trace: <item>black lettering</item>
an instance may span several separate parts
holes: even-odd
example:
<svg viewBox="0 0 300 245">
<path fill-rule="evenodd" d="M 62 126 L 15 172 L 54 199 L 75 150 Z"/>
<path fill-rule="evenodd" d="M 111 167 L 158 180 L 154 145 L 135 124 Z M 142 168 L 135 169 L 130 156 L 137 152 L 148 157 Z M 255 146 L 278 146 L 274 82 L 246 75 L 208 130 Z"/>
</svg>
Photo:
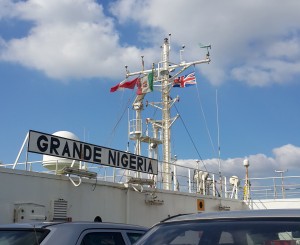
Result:
<svg viewBox="0 0 300 245">
<path fill-rule="evenodd" d="M 92 153 L 92 150 L 90 146 L 89 145 L 85 145 L 83 146 L 84 154 L 84 160 L 86 161 L 90 161 Z"/>
<path fill-rule="evenodd" d="M 138 157 L 137 160 L 137 171 L 140 171 L 138 170 L 143 171 L 143 167 L 142 169 L 143 163 L 143 158 L 142 157 Z"/>
<path fill-rule="evenodd" d="M 59 148 L 60 144 L 60 142 L 58 138 L 52 137 L 51 137 L 50 152 L 50 154 L 53 154 L 54 151 L 56 155 L 59 155 L 58 150 L 57 152 L 57 148 Z"/>
<path fill-rule="evenodd" d="M 38 137 L 37 141 L 37 145 L 38 149 L 42 152 L 46 152 L 48 148 L 48 143 L 44 143 L 47 142 L 48 142 L 48 138 L 44 135 L 42 135 Z M 45 141 L 43 144 L 42 141 Z"/>
<path fill-rule="evenodd" d="M 120 166 L 120 152 L 117 152 L 117 164 L 115 165 Z"/>
<path fill-rule="evenodd" d="M 153 175 L 153 170 L 151 161 L 150 159 L 148 168 L 147 172 L 150 173 L 150 170 Z"/>
<path fill-rule="evenodd" d="M 124 168 L 127 168 L 128 164 L 128 158 L 127 154 L 123 154 L 121 157 L 121 164 L 122 164 Z"/>
<path fill-rule="evenodd" d="M 114 150 L 113 154 L 114 153 L 113 155 L 111 150 L 109 150 L 108 163 L 110 166 L 111 162 L 115 167 L 116 163 L 116 153 Z"/>
<path fill-rule="evenodd" d="M 70 157 L 70 153 L 69 148 L 67 140 L 64 147 L 64 148 L 62 152 L 62 156 L 64 156 L 65 154 L 69 155 L 67 156 Z"/>
<path fill-rule="evenodd" d="M 77 142 L 73 142 L 73 158 L 82 159 L 82 144 L 79 144 L 79 148 L 78 145 L 75 143 Z"/>
<path fill-rule="evenodd" d="M 129 168 L 133 170 L 136 170 L 136 156 L 132 155 L 130 155 Z"/>
<path fill-rule="evenodd" d="M 101 163 L 101 154 L 102 148 L 98 147 L 94 147 L 93 161 L 99 163 Z"/>
</svg>

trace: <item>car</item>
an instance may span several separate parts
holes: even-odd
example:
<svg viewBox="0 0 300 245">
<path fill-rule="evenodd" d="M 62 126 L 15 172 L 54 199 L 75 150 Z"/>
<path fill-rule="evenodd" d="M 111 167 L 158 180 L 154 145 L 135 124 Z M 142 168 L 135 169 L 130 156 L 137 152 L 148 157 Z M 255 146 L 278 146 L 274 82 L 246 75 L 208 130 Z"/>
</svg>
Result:
<svg viewBox="0 0 300 245">
<path fill-rule="evenodd" d="M 0 225 L 0 244 L 3 245 L 97 245 L 130 245 L 134 243 L 146 232 L 148 228 L 142 226 L 103 222 L 42 222 L 40 223 L 17 223 L 4 225 Z"/>
<path fill-rule="evenodd" d="M 204 212 L 202 213 L 181 215 L 167 219 L 153 226 L 135 245 L 215 245 L 293 245 L 300 244 L 300 209 L 274 209 L 272 210 L 259 210 L 237 211 Z"/>
</svg>

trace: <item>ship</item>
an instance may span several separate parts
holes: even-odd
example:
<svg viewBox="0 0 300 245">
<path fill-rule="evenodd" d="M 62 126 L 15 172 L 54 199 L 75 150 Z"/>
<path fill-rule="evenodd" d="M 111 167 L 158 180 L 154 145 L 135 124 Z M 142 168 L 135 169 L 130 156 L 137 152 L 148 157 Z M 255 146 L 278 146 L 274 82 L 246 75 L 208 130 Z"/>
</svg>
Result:
<svg viewBox="0 0 300 245">
<path fill-rule="evenodd" d="M 283 184 L 283 175 L 281 185 L 275 183 L 278 179 L 267 178 L 268 184 L 259 190 L 255 185 L 259 179 L 250 179 L 248 174 L 249 160 L 245 159 L 243 163 L 246 170 L 245 178 L 240 178 L 234 175 L 225 177 L 221 172 L 214 173 L 201 168 L 196 163 L 194 167 L 179 165 L 175 156 L 171 154 L 171 128 L 180 115 L 171 116 L 171 109 L 178 97 L 172 98 L 170 92 L 174 85 L 182 86 L 183 73 L 192 66 L 211 63 L 209 51 L 210 45 L 201 46 L 207 50 L 203 59 L 191 62 L 186 62 L 181 59 L 178 64 L 170 63 L 170 38 L 165 38 L 161 47 L 161 61 L 152 65 L 151 69 L 146 70 L 142 59 L 142 70 L 130 73 L 127 66 L 125 72 L 126 79 L 133 77 L 140 78 L 134 82 L 139 90 L 132 105 L 135 117 L 129 121 L 128 130 L 128 138 L 134 142 L 134 151 L 127 150 L 123 151 L 93 144 L 82 141 L 70 131 L 58 131 L 54 133 L 42 132 L 31 130 L 27 133 L 14 163 L 0 165 L 0 183 L 1 187 L 0 210 L 0 224 L 36 221 L 93 221 L 98 215 L 104 221 L 141 225 L 150 227 L 156 223 L 171 216 L 180 214 L 213 211 L 225 212 L 231 210 L 266 209 L 282 207 L 291 208 L 298 208 L 300 203 L 297 197 L 287 198 L 289 188 Z M 150 75 L 157 90 L 152 92 L 160 92 L 161 98 L 160 102 L 150 102 L 145 99 L 149 93 L 142 89 L 148 86 L 147 81 L 143 85 L 141 78 L 148 78 Z M 142 119 L 142 114 L 145 107 L 153 107 L 160 111 L 161 118 L 150 118 Z M 42 156 L 40 161 L 31 161 L 32 154 Z M 144 145 L 147 151 L 147 156 L 142 149 Z M 114 88 L 119 89 L 125 82 Z M 293 185 L 293 190 L 297 190 L 297 186 Z M 280 187 L 282 191 L 280 198 Z"/>
</svg>

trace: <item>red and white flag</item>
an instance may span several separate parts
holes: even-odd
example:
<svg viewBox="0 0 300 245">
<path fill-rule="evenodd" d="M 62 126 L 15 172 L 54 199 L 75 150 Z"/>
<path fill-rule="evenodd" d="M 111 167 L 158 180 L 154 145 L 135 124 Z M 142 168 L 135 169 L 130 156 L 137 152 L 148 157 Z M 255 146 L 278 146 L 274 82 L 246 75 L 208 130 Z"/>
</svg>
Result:
<svg viewBox="0 0 300 245">
<path fill-rule="evenodd" d="M 139 78 L 138 77 L 130 81 L 127 81 L 125 80 L 115 86 L 110 89 L 110 92 L 114 92 L 118 90 L 121 90 L 125 88 L 131 89 L 135 89 L 134 88 L 136 85 Z"/>
</svg>

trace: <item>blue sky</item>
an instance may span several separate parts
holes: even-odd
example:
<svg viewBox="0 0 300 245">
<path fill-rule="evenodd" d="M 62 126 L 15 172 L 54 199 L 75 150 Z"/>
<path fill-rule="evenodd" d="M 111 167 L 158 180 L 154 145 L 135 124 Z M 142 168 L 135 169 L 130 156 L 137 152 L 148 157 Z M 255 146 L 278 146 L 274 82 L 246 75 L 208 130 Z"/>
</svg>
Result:
<svg viewBox="0 0 300 245">
<path fill-rule="evenodd" d="M 13 163 L 27 133 L 30 129 L 48 133 L 65 130 L 75 133 L 82 141 L 126 151 L 127 143 L 127 111 L 135 97 L 135 91 L 127 90 L 110 93 L 110 88 L 124 79 L 126 64 L 131 72 L 141 70 L 141 56 L 144 55 L 145 65 L 148 70 L 153 62 L 159 62 L 162 41 L 171 32 L 171 61 L 179 64 L 179 51 L 182 44 L 186 46 L 182 57 L 187 61 L 203 59 L 207 50 L 199 49 L 199 43 L 211 44 L 211 63 L 195 66 L 198 86 L 182 89 L 172 89 L 171 96 L 180 96 L 180 100 L 172 110 L 173 117 L 178 111 L 182 117 L 173 126 L 172 154 L 177 156 L 180 164 L 193 165 L 196 159 L 202 158 L 208 170 L 215 171 L 217 167 L 216 152 L 218 139 L 216 101 L 216 90 L 218 95 L 219 121 L 222 168 L 225 174 L 244 176 L 243 157 L 250 158 L 250 175 L 255 176 L 273 176 L 275 169 L 286 170 L 293 175 L 299 173 L 300 145 L 300 81 L 300 1 L 292 0 L 284 3 L 278 0 L 221 1 L 137 0 L 104 1 L 82 0 L 36 0 L 22 1 L 0 0 L 0 67 L 1 79 L 0 102 L 0 162 Z M 146 96 L 147 101 L 160 100 L 156 91 Z M 146 107 L 145 114 L 153 115 L 153 111 Z M 188 134 L 197 147 L 196 151 Z"/>
</svg>

